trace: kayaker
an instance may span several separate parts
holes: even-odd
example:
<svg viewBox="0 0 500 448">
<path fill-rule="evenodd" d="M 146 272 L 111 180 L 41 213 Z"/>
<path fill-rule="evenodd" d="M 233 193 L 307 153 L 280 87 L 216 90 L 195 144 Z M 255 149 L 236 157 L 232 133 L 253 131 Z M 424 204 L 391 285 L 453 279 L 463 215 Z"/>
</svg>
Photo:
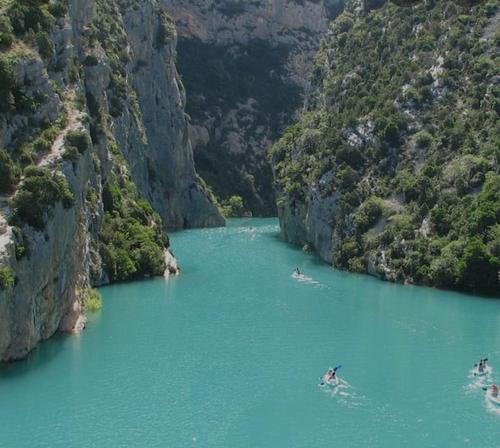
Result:
<svg viewBox="0 0 500 448">
<path fill-rule="evenodd" d="M 491 395 L 496 398 L 498 397 L 499 390 L 496 384 L 493 384 L 491 390 L 492 390 Z"/>
<path fill-rule="evenodd" d="M 479 364 L 478 367 L 478 371 L 479 373 L 483 373 L 484 372 L 484 368 L 485 366 L 483 362 L 483 359 L 481 359 Z"/>
<path fill-rule="evenodd" d="M 327 379 L 327 381 L 335 380 L 336 378 L 336 372 L 337 368 L 333 368 L 335 369 L 329 369 L 328 373 L 329 375 Z"/>
</svg>

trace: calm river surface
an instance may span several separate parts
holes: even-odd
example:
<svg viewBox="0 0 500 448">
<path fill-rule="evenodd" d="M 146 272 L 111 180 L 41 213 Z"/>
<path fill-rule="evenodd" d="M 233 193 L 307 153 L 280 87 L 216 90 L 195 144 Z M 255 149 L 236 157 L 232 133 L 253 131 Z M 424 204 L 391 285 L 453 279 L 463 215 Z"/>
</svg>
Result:
<svg viewBox="0 0 500 448">
<path fill-rule="evenodd" d="M 500 410 L 486 400 L 481 386 L 500 379 L 500 301 L 422 288 L 393 285 L 369 277 L 338 272 L 279 239 L 277 220 L 271 219 L 232 220 L 227 228 L 183 231 L 172 235 L 172 243 L 184 271 L 180 277 L 167 281 L 161 279 L 103 287 L 104 309 L 91 317 L 87 330 L 82 335 L 58 337 L 42 345 L 27 362 L 0 368 L 0 447 L 7 447 L 107 447 L 228 447 L 232 448 L 413 447 L 500 447 Z M 336 389 L 318 387 L 318 379 L 330 366 L 342 365 L 338 375 L 345 381 Z M 471 376 L 472 365 L 480 356 L 488 356 L 494 369 L 491 378 L 478 381 Z M 297 265 L 309 278 L 296 279 L 290 275 Z"/>
</svg>

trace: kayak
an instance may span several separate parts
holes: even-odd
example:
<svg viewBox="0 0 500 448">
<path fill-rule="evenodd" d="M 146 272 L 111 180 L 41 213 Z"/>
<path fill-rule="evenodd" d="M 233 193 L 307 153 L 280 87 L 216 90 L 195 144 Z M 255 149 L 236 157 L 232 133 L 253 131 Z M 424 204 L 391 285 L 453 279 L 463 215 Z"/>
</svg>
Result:
<svg viewBox="0 0 500 448">
<path fill-rule="evenodd" d="M 489 401 L 495 405 L 498 406 L 500 406 L 500 394 L 495 397 L 492 393 L 491 390 L 489 390 L 486 395 Z"/>
<path fill-rule="evenodd" d="M 339 385 L 339 380 L 337 379 L 325 381 L 324 378 L 319 385 L 321 387 L 329 387 L 333 389 Z"/>
<path fill-rule="evenodd" d="M 326 381 L 325 384 L 333 388 L 337 387 L 339 385 L 339 381 L 337 377 L 336 379 Z"/>
<path fill-rule="evenodd" d="M 299 274 L 295 272 L 292 275 L 293 278 L 298 280 L 301 281 L 305 282 L 309 282 L 313 280 L 312 278 L 305 275 L 301 273 Z"/>
<path fill-rule="evenodd" d="M 485 376 L 491 373 L 492 370 L 491 367 L 487 366 L 487 368 L 486 366 L 482 372 L 480 372 L 476 367 L 473 371 L 474 376 L 481 376 L 479 377 Z"/>
<path fill-rule="evenodd" d="M 335 377 L 331 379 L 327 379 L 331 376 L 330 375 L 328 371 L 321 379 L 320 377 L 321 382 L 320 385 L 321 387 L 328 386 L 332 388 L 336 387 L 339 385 L 339 381 L 338 377 Z"/>
</svg>

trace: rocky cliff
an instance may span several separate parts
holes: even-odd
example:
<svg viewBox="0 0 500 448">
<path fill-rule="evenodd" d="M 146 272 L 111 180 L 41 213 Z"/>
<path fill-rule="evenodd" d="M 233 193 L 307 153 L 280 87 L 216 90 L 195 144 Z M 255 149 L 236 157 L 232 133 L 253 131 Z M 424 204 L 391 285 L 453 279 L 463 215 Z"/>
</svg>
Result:
<svg viewBox="0 0 500 448">
<path fill-rule="evenodd" d="M 59 331 L 73 331 L 83 328 L 85 302 L 92 286 L 108 282 L 163 274 L 171 257 L 164 255 L 169 246 L 165 228 L 222 225 L 223 218 L 195 171 L 184 110 L 185 94 L 175 68 L 176 33 L 171 19 L 156 1 L 91 1 L 72 0 L 54 2 L 0 1 L 0 207 L 0 360 L 22 359 L 42 340 Z"/>
<path fill-rule="evenodd" d="M 399 7 L 387 1 L 348 1 L 344 12 L 333 22 L 327 39 L 316 61 L 305 111 L 300 121 L 288 129 L 272 151 L 282 233 L 288 241 L 314 248 L 323 259 L 341 268 L 367 273 L 389 280 L 496 294 L 500 294 L 500 156 L 498 118 L 500 112 L 499 67 L 498 2 L 394 2 L 408 7 Z"/>
<path fill-rule="evenodd" d="M 328 27 L 329 18 L 337 14 L 342 8 L 343 1 L 321 1 L 261 0 L 252 2 L 233 0 L 162 0 L 164 4 L 174 17 L 179 31 L 179 70 L 188 92 L 187 110 L 191 118 L 190 133 L 193 143 L 197 168 L 202 176 L 223 201 L 235 193 L 243 197 L 246 208 L 260 215 L 275 214 L 275 203 L 271 172 L 266 156 L 267 150 L 278 137 L 284 126 L 290 123 L 300 106 L 315 54 Z"/>
</svg>

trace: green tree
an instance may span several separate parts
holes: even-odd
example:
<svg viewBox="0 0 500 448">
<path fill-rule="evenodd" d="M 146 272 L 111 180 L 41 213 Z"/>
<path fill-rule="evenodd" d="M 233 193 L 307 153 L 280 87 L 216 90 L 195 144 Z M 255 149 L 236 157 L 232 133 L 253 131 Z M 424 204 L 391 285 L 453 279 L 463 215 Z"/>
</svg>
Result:
<svg viewBox="0 0 500 448">
<path fill-rule="evenodd" d="M 55 49 L 54 44 L 46 32 L 39 32 L 36 36 L 37 45 L 38 45 L 39 52 L 43 59 L 48 60 L 52 59 L 55 53 Z"/>
<path fill-rule="evenodd" d="M 223 202 L 221 209 L 224 216 L 227 217 L 238 217 L 243 215 L 244 209 L 244 205 L 243 198 L 234 194 L 230 198 Z"/>
<path fill-rule="evenodd" d="M 25 178 L 20 188 L 12 200 L 12 205 L 14 212 L 9 221 L 13 225 L 22 226 L 22 224 L 27 224 L 38 230 L 43 230 L 45 226 L 45 219 L 50 207 L 60 200 L 65 208 L 70 208 L 74 202 L 74 195 L 70 190 L 66 179 L 59 175 L 51 172 L 44 168 L 32 167 L 28 167 L 25 171 Z"/>
<path fill-rule="evenodd" d="M 499 281 L 500 262 L 498 258 L 492 256 L 488 253 L 486 245 L 478 237 L 470 238 L 465 247 L 464 254 L 459 261 L 458 266 L 460 282 L 469 289 L 478 292 L 493 292 L 498 291 Z"/>
<path fill-rule="evenodd" d="M 9 19 L 7 16 L 0 16 L 0 47 L 10 47 L 14 40 L 13 28 Z"/>
<path fill-rule="evenodd" d="M 0 289 L 3 290 L 7 290 L 11 289 L 15 286 L 16 280 L 15 273 L 13 269 L 7 266 L 0 266 Z"/>
<path fill-rule="evenodd" d="M 12 190 L 14 186 L 17 181 L 19 175 L 19 171 L 12 160 L 9 154 L 6 150 L 0 148 L 0 193 L 8 193 Z"/>
</svg>

